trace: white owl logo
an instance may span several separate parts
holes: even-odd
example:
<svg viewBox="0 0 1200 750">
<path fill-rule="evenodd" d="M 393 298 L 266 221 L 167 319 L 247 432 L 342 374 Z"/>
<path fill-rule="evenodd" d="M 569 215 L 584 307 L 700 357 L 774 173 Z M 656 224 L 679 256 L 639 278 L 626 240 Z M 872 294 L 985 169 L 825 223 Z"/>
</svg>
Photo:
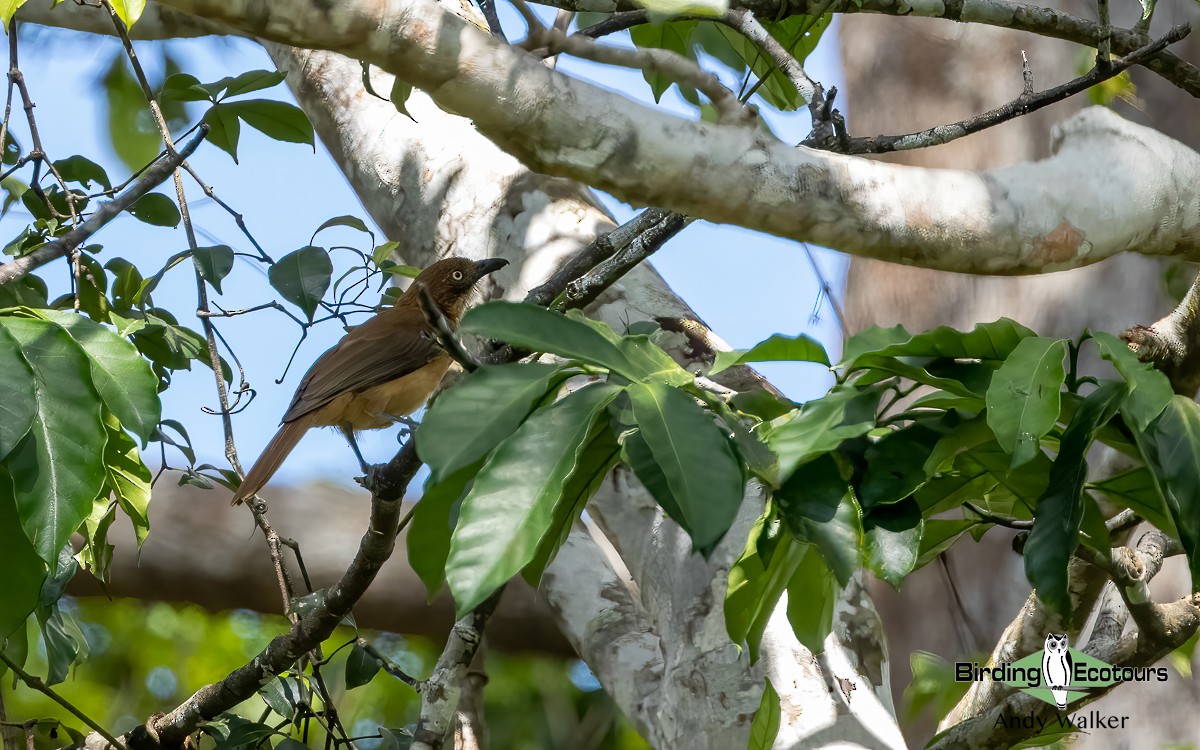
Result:
<svg viewBox="0 0 1200 750">
<path fill-rule="evenodd" d="M 1058 709 L 1062 710 L 1066 708 L 1068 697 L 1067 689 L 1070 684 L 1073 667 L 1066 634 L 1047 634 L 1042 660 L 1043 685 L 1050 688 Z"/>
</svg>

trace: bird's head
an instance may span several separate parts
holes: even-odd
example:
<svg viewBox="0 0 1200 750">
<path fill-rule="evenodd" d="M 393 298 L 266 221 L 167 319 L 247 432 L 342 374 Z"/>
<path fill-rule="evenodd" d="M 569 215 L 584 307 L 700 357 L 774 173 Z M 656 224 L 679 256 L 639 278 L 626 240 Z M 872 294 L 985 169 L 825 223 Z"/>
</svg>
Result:
<svg viewBox="0 0 1200 750">
<path fill-rule="evenodd" d="M 403 303 L 418 304 L 421 286 L 427 288 L 434 302 L 447 317 L 456 320 L 464 310 L 478 281 L 487 275 L 507 266 L 509 261 L 498 258 L 491 258 L 475 261 L 460 257 L 450 257 L 435 262 L 420 273 L 404 296 Z"/>
</svg>

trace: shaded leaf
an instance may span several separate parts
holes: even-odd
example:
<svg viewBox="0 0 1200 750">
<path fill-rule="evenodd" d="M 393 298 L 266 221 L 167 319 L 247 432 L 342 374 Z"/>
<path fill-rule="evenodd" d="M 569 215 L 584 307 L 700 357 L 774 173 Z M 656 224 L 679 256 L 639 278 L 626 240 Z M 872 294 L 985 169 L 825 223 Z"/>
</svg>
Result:
<svg viewBox="0 0 1200 750">
<path fill-rule="evenodd" d="M 363 686 L 370 682 L 379 671 L 381 667 L 380 663 L 356 642 L 348 653 L 345 671 L 345 685 L 348 690 Z"/>
<path fill-rule="evenodd" d="M 621 389 L 603 382 L 581 388 L 551 406 L 534 413 L 514 434 L 500 444 L 477 476 L 462 504 L 458 524 L 453 534 L 445 572 L 460 615 L 470 611 L 533 559 L 538 545 L 553 521 L 554 507 L 560 501 L 563 485 L 578 464 L 586 439 L 599 416 Z"/>
<path fill-rule="evenodd" d="M 407 537 L 413 542 L 406 545 L 409 564 L 425 585 L 428 593 L 428 598 L 431 603 L 445 580 L 446 565 L 451 543 L 451 537 L 457 521 L 458 508 L 482 465 L 482 459 L 475 464 L 461 468 L 442 480 L 436 482 L 432 475 L 426 480 L 423 493 L 416 506 Z"/>
<path fill-rule="evenodd" d="M 80 155 L 73 155 L 64 159 L 57 160 L 52 164 L 65 181 L 76 182 L 89 189 L 93 181 L 107 189 L 111 189 L 112 185 L 105 170 L 98 164 Z"/>
<path fill-rule="evenodd" d="M 327 220 L 320 225 L 313 233 L 310 243 L 315 240 L 316 235 L 325 229 L 339 226 L 352 228 L 372 236 L 374 235 L 362 219 L 351 215 L 342 215 Z"/>
<path fill-rule="evenodd" d="M 688 58 L 694 58 L 691 49 L 691 36 L 697 25 L 697 21 L 687 20 L 676 20 L 636 25 L 630 29 L 630 36 L 635 46 L 645 49 L 664 49 Z M 650 86 L 654 98 L 657 103 L 663 94 L 676 81 L 672 77 L 656 69 L 643 70 L 643 76 Z"/>
<path fill-rule="evenodd" d="M 1103 359 L 1110 360 L 1129 386 L 1129 393 L 1121 409 L 1125 419 L 1142 432 L 1161 414 L 1173 397 L 1173 390 L 1167 376 L 1148 363 L 1142 363 L 1123 341 L 1105 332 L 1092 333 Z"/>
<path fill-rule="evenodd" d="M 1149 469 L 1142 465 L 1117 474 L 1100 481 L 1089 483 L 1087 487 L 1101 492 L 1115 503 L 1133 511 L 1144 519 L 1169 535 L 1178 537 L 1173 518 L 1156 486 L 1154 477 Z"/>
<path fill-rule="evenodd" d="M 0 324 L 0 459 L 6 457 L 29 431 L 35 417 L 34 373 L 22 355 L 19 342 Z"/>
<path fill-rule="evenodd" d="M 228 80 L 226 85 L 224 98 L 232 97 L 251 92 L 273 87 L 284 81 L 286 77 L 286 71 L 254 70 L 243 73 Z"/>
<path fill-rule="evenodd" d="M 263 133 L 274 140 L 306 144 L 315 147 L 314 132 L 312 126 L 304 112 L 294 105 L 278 101 L 262 99 L 236 101 L 231 103 L 224 102 L 220 105 L 239 118 L 247 125 Z"/>
<path fill-rule="evenodd" d="M 221 282 L 232 270 L 235 258 L 233 249 L 225 245 L 197 247 L 192 253 L 202 277 L 210 283 L 218 293 L 222 293 Z"/>
<path fill-rule="evenodd" d="M 0 464 L 0 572 L 4 595 L 0 599 L 0 644 L 21 627 L 39 601 L 39 594 L 46 575 L 46 565 L 33 547 L 23 531 L 14 500 L 14 490 L 11 478 L 4 466 Z"/>
<path fill-rule="evenodd" d="M 307 246 L 284 256 L 271 266 L 268 272 L 268 280 L 284 299 L 298 306 L 305 314 L 308 320 L 312 321 L 321 300 L 330 285 L 333 267 L 327 251 L 319 247 Z"/>
<path fill-rule="evenodd" d="M 823 652 L 825 639 L 832 630 L 833 612 L 838 599 L 840 590 L 835 577 L 827 567 L 823 558 L 812 547 L 806 547 L 787 586 L 788 599 L 787 612 L 788 619 L 799 642 L 815 654 Z"/>
<path fill-rule="evenodd" d="M 781 480 L 786 481 L 800 464 L 820 454 L 837 448 L 844 440 L 862 436 L 875 427 L 875 412 L 881 392 L 875 389 L 863 391 L 838 385 L 822 398 L 807 402 L 789 419 L 785 417 L 771 423 L 765 434 L 766 443 L 779 457 L 779 471 Z"/>
<path fill-rule="evenodd" d="M 1098 428 L 1114 416 L 1127 391 L 1126 383 L 1109 381 L 1086 398 L 1064 431 L 1057 456 L 1050 471 L 1050 481 L 1045 494 L 1038 501 L 1035 511 L 1034 525 L 1025 546 L 1023 554 L 1026 574 L 1038 597 L 1048 609 L 1071 622 L 1070 597 L 1068 591 L 1068 563 L 1077 545 L 1083 514 L 1083 488 L 1087 473 L 1086 454 Z"/>
<path fill-rule="evenodd" d="M 206 111 L 201 121 L 209 127 L 209 132 L 206 140 L 229 154 L 237 164 L 237 151 L 240 134 L 240 122 L 235 112 L 230 109 L 230 105 L 218 104 Z"/>
<path fill-rule="evenodd" d="M 987 420 L 1001 446 L 1013 455 L 1012 466 L 1016 467 L 1032 459 L 1040 450 L 1040 441 L 1054 426 L 1059 416 L 1061 404 L 1061 392 L 1065 378 L 1063 362 L 1066 352 L 1066 341 L 1059 339 L 1033 337 L 1022 339 L 994 376 L 986 394 Z"/>
<path fill-rule="evenodd" d="M 781 723 L 780 699 L 769 679 L 767 679 L 763 693 L 751 724 L 748 750 L 772 750 Z"/>
<path fill-rule="evenodd" d="M 126 211 L 142 222 L 157 226 L 174 227 L 178 225 L 181 219 L 179 211 L 173 200 L 164 194 L 158 193 L 149 193 L 136 200 Z"/>
<path fill-rule="evenodd" d="M 1146 431 L 1138 436 L 1138 444 L 1154 477 L 1157 486 L 1172 516 L 1188 561 L 1194 588 L 1200 579 L 1200 405 L 1185 396 L 1176 395 L 1156 420 L 1149 425 Z"/>
<path fill-rule="evenodd" d="M 789 480 L 775 495 L 780 514 L 791 533 L 800 541 L 811 543 L 821 554 L 841 584 L 845 585 L 862 564 L 863 525 L 862 512 L 851 488 L 842 476 L 837 463 L 831 455 L 825 454 L 799 467 Z"/>
<path fill-rule="evenodd" d="M 924 523 L 924 527 L 921 537 L 915 568 L 923 567 L 949 548 L 966 531 L 979 522 L 969 519 L 926 519 Z"/>
<path fill-rule="evenodd" d="M 735 644 L 747 643 L 752 663 L 757 659 L 761 638 L 771 615 L 793 576 L 807 547 L 795 541 L 791 535 L 782 529 L 782 523 L 770 507 L 752 528 L 743 551 L 730 568 L 727 588 L 723 607 L 727 632 Z"/>
<path fill-rule="evenodd" d="M 865 563 L 875 574 L 898 590 L 906 576 L 915 569 L 920 555 L 920 547 L 924 526 L 920 505 L 910 497 L 894 504 L 878 506 L 865 513 L 863 521 Z"/>
<path fill-rule="evenodd" d="M 893 431 L 869 447 L 865 454 L 867 467 L 859 488 L 859 499 L 865 511 L 876 506 L 901 501 L 921 487 L 927 479 L 926 465 L 943 435 L 925 425 L 917 423 L 900 430 Z"/>
<path fill-rule="evenodd" d="M 660 383 L 633 383 L 627 389 L 635 420 L 677 506 L 680 517 L 676 519 L 689 532 L 696 550 L 708 555 L 724 535 L 735 518 L 743 497 L 743 480 L 740 467 L 729 441 L 712 419 L 691 397 L 680 391 Z"/>
</svg>

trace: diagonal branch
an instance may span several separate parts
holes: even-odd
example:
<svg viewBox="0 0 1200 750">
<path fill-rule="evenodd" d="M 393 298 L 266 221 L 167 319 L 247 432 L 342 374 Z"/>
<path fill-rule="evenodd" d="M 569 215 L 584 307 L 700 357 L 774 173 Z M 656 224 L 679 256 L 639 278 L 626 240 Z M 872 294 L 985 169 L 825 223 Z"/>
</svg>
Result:
<svg viewBox="0 0 1200 750">
<path fill-rule="evenodd" d="M 43 245 L 28 255 L 17 258 L 0 266 L 0 286 L 21 278 L 34 269 L 59 258 L 71 254 L 74 250 L 127 209 L 137 200 L 168 179 L 184 160 L 194 152 L 208 132 L 207 126 L 202 125 L 195 135 L 176 152 L 163 154 L 125 191 L 112 200 L 104 203 L 85 221 L 63 237 Z"/>
</svg>

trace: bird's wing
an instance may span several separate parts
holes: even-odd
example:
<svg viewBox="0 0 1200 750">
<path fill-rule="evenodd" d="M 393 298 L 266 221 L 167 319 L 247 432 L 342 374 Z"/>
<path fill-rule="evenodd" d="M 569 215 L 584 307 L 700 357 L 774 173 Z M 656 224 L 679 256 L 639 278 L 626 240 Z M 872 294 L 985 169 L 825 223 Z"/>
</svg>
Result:
<svg viewBox="0 0 1200 750">
<path fill-rule="evenodd" d="M 343 393 L 358 391 L 399 378 L 417 370 L 443 354 L 433 334 L 428 332 L 421 310 L 413 307 L 384 311 L 349 333 L 336 345 L 321 355 L 305 375 L 282 421 L 289 422 L 324 406 Z"/>
</svg>

